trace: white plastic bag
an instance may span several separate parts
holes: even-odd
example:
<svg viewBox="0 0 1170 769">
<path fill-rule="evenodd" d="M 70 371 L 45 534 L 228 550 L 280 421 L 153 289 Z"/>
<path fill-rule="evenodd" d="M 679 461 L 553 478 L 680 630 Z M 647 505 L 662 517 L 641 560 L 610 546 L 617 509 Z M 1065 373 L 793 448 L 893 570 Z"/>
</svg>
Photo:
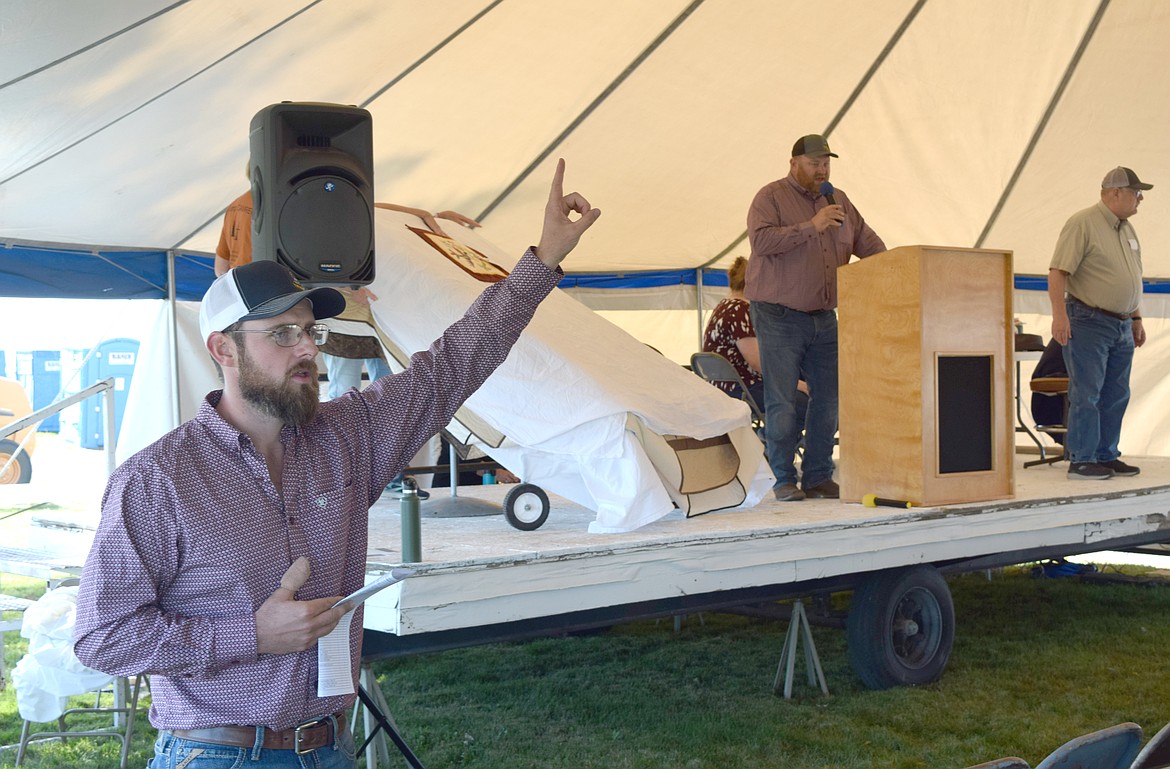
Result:
<svg viewBox="0 0 1170 769">
<path fill-rule="evenodd" d="M 18 710 L 23 719 L 35 722 L 53 721 L 64 712 L 69 696 L 96 690 L 109 684 L 114 679 L 110 675 L 88 668 L 77 659 L 72 650 L 78 587 L 66 586 L 47 592 L 24 612 L 21 635 L 29 640 L 29 650 L 12 671 L 12 679 L 15 686 Z"/>
</svg>

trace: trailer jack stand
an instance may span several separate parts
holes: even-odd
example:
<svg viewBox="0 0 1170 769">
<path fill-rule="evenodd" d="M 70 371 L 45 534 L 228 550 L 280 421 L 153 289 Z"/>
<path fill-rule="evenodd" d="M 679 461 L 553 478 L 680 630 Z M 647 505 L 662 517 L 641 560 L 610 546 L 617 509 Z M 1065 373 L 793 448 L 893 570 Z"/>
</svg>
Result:
<svg viewBox="0 0 1170 769">
<path fill-rule="evenodd" d="M 784 671 L 783 688 L 784 699 L 791 699 L 798 644 L 803 638 L 805 665 L 809 687 L 818 685 L 825 696 L 830 694 L 811 632 L 810 625 L 801 600 L 797 599 L 793 602 L 790 622 L 773 685 L 773 692 L 779 695 L 781 691 L 781 672 Z"/>
</svg>

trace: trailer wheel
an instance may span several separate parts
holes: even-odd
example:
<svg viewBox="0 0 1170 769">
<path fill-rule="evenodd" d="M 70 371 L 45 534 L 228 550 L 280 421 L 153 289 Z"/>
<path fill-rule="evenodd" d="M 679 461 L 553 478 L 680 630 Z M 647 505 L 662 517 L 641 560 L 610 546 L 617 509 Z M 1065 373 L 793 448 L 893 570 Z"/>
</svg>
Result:
<svg viewBox="0 0 1170 769">
<path fill-rule="evenodd" d="M 23 484 L 31 482 L 32 468 L 31 460 L 27 452 L 19 449 L 19 444 L 10 440 L 0 440 L 0 468 L 8 467 L 0 475 L 0 484 Z"/>
<path fill-rule="evenodd" d="M 524 483 L 512 488 L 507 494 L 504 501 L 504 514 L 506 519 L 514 528 L 524 531 L 535 531 L 546 521 L 550 511 L 550 503 L 546 493 L 537 485 Z"/>
<path fill-rule="evenodd" d="M 852 667 L 865 686 L 871 689 L 884 689 L 900 685 L 923 685 L 939 679 L 948 663 L 954 640 L 954 607 L 946 581 L 933 566 L 925 565 L 879 572 L 864 580 L 854 592 L 847 618 L 847 636 L 849 657 Z"/>
</svg>

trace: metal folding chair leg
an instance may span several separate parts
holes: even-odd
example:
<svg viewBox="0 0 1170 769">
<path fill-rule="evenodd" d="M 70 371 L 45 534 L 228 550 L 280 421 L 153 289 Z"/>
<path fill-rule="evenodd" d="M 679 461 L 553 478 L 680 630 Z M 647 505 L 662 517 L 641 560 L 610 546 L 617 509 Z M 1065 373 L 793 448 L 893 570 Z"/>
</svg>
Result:
<svg viewBox="0 0 1170 769">
<path fill-rule="evenodd" d="M 30 722 L 25 720 L 22 725 L 21 734 L 14 765 L 20 768 L 29 744 L 55 738 L 64 739 L 71 737 L 112 737 L 121 741 L 119 768 L 126 769 L 129 749 L 133 734 L 141 686 L 144 676 L 138 674 L 131 685 L 127 678 L 116 678 L 113 685 L 115 701 L 113 707 L 102 707 L 100 703 L 101 692 L 97 693 L 97 699 L 93 708 L 72 708 L 64 712 L 57 720 L 57 730 L 32 732 Z M 66 717 L 80 713 L 110 713 L 113 718 L 113 727 L 109 729 L 74 731 L 67 730 Z"/>
</svg>

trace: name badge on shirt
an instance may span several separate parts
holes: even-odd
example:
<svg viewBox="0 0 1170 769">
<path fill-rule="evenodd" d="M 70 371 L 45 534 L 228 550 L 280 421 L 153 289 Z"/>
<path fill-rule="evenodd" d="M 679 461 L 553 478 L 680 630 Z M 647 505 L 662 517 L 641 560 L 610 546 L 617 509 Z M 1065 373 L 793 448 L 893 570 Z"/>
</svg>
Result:
<svg viewBox="0 0 1170 769">
<path fill-rule="evenodd" d="M 1139 250 L 1139 245 L 1137 239 L 1133 238 L 1129 238 L 1129 243 L 1131 250 L 1135 252 Z"/>
</svg>

